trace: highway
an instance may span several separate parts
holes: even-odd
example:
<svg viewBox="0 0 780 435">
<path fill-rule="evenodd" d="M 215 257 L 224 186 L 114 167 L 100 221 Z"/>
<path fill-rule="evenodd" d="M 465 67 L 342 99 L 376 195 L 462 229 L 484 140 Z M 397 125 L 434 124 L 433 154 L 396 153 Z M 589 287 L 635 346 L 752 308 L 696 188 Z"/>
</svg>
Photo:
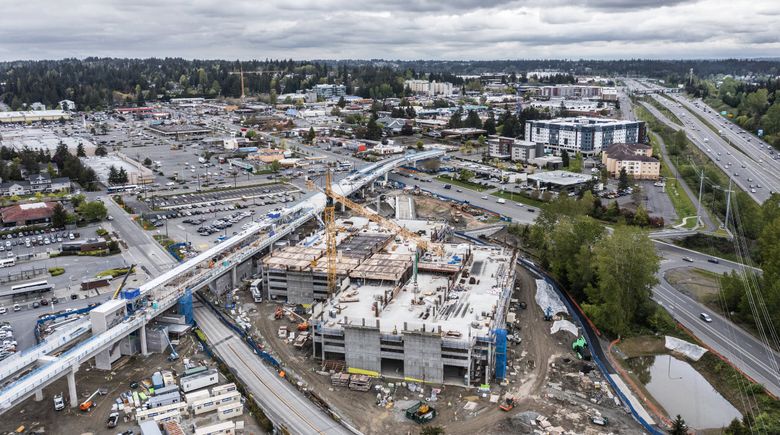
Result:
<svg viewBox="0 0 780 435">
<path fill-rule="evenodd" d="M 714 257 L 655 240 L 659 255 L 663 256 L 657 276 L 659 283 L 654 290 L 654 299 L 671 313 L 673 317 L 691 331 L 697 338 L 723 356 L 753 379 L 763 385 L 775 396 L 780 396 L 780 376 L 778 363 L 780 354 L 764 346 L 762 342 L 749 333 L 675 288 L 664 278 L 664 274 L 669 270 L 681 267 L 696 267 L 720 274 L 744 268 L 741 264 L 722 259 L 716 264 L 706 261 Z M 704 322 L 700 317 L 700 313 L 707 313 L 712 319 L 711 323 Z M 683 261 L 683 257 L 690 258 L 692 262 Z M 759 273 L 759 269 L 749 268 Z"/>
<path fill-rule="evenodd" d="M 670 120 L 653 106 L 643 102 L 644 107 L 665 124 L 676 130 L 684 128 L 689 139 L 719 167 L 738 186 L 761 205 L 770 196 L 771 192 L 780 190 L 780 167 L 774 168 L 775 164 L 780 164 L 772 159 L 767 150 L 761 152 L 766 153 L 767 158 L 762 158 L 757 150 L 757 145 L 747 146 L 749 142 L 744 141 L 745 146 L 740 148 L 738 144 L 731 144 L 690 112 L 687 106 L 680 107 L 681 103 L 676 103 L 664 97 L 652 93 L 649 97 L 654 99 L 673 113 L 684 123 L 682 127 Z M 723 127 L 720 122 L 711 121 L 718 129 L 729 131 L 728 127 Z M 629 89 L 642 89 L 633 81 L 629 81 Z M 675 101 L 683 101 L 683 97 L 678 96 Z M 725 190 L 729 186 L 719 186 Z"/>
<path fill-rule="evenodd" d="M 289 433 L 302 434 L 345 434 L 350 433 L 319 409 L 288 382 L 279 377 L 275 369 L 271 368 L 257 355 L 206 306 L 196 306 L 194 313 L 197 324 L 206 335 L 212 348 L 236 374 L 256 399 L 263 398 L 257 402 L 271 421 L 283 426 Z"/>
</svg>

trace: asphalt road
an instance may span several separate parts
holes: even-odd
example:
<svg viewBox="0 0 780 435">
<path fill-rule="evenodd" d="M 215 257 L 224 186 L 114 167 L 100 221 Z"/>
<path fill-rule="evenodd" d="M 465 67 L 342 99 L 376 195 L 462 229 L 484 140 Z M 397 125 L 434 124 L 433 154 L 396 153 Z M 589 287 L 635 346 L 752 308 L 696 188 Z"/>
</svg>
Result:
<svg viewBox="0 0 780 435">
<path fill-rule="evenodd" d="M 146 269 L 151 276 L 157 276 L 167 271 L 177 263 L 165 250 L 162 246 L 153 239 L 147 232 L 142 229 L 110 198 L 104 196 L 103 200 L 109 214 L 114 219 L 103 224 L 108 231 L 116 231 L 127 244 L 127 249 L 123 251 L 123 255 L 130 261 Z"/>
<path fill-rule="evenodd" d="M 670 120 L 651 105 L 644 105 L 651 113 L 670 127 L 676 130 L 684 128 L 689 139 L 732 179 L 735 183 L 758 203 L 763 203 L 770 195 L 770 191 L 780 191 L 780 179 L 777 170 L 773 165 L 780 163 L 772 160 L 766 151 L 757 151 L 758 146 L 746 147 L 740 147 L 736 144 L 732 145 L 725 139 L 711 129 L 690 112 L 687 107 L 680 107 L 681 102 L 675 103 L 664 97 L 653 94 L 649 95 L 672 112 L 684 123 L 682 127 Z M 710 120 L 711 124 L 724 131 L 724 135 L 728 135 L 729 128 L 721 126 L 722 120 Z M 629 82 L 629 87 L 637 89 L 637 82 Z M 681 101 L 685 99 L 678 96 L 676 101 Z M 729 186 L 719 186 L 724 190 Z M 762 159 L 763 155 L 769 156 Z"/>
<path fill-rule="evenodd" d="M 753 379 L 763 385 L 775 396 L 780 396 L 780 375 L 779 368 L 780 354 L 767 347 L 758 339 L 719 314 L 711 312 L 708 308 L 674 288 L 664 277 L 666 271 L 679 267 L 692 266 L 718 273 L 728 272 L 741 269 L 742 265 L 720 258 L 718 265 L 706 261 L 712 257 L 672 245 L 656 242 L 659 253 L 663 257 L 658 274 L 659 284 L 654 290 L 654 299 L 672 314 L 674 318 L 696 335 L 702 341 L 723 356 Z M 704 322 L 700 317 L 700 313 L 707 313 L 712 319 L 711 323 Z M 693 262 L 684 262 L 683 257 L 689 257 Z"/>
<path fill-rule="evenodd" d="M 203 306 L 196 306 L 194 313 L 198 325 L 206 335 L 214 350 L 236 374 L 258 402 L 272 421 L 284 424 L 289 433 L 302 434 L 345 434 L 350 433 L 319 409 L 286 381 L 279 377 L 277 373 L 265 363 L 208 308 Z"/>
</svg>

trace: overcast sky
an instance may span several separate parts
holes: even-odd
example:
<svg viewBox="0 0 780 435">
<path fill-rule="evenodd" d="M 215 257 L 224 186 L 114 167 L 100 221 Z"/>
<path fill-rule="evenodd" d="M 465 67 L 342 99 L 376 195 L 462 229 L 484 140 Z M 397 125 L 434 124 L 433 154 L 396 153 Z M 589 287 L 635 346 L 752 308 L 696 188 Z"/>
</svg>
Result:
<svg viewBox="0 0 780 435">
<path fill-rule="evenodd" d="M 536 58 L 593 58 L 606 59 L 640 57 L 655 58 L 774 57 L 780 55 L 780 0 L 771 0 L 449 0 L 133 0 L 20 0 L 0 11 L 0 60 L 31 59 L 52 59 L 89 56 L 247 59 L 258 58 L 329 59 L 360 58 L 469 60 Z"/>
</svg>

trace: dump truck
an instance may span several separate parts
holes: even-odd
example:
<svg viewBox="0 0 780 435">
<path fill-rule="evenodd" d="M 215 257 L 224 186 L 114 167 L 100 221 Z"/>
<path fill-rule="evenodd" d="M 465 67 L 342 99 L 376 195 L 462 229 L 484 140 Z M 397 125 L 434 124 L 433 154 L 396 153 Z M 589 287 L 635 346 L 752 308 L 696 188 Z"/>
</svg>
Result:
<svg viewBox="0 0 780 435">
<path fill-rule="evenodd" d="M 405 410 L 405 417 L 419 424 L 423 424 L 427 423 L 431 421 L 435 418 L 437 413 L 435 409 L 426 403 L 420 401 Z"/>
</svg>

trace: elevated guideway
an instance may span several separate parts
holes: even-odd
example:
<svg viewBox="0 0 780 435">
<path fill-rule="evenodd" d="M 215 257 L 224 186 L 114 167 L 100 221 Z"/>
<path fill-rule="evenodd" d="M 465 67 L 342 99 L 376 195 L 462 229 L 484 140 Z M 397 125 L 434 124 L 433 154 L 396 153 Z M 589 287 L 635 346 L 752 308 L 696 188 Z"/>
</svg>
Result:
<svg viewBox="0 0 780 435">
<path fill-rule="evenodd" d="M 75 374 L 80 364 L 107 350 L 117 342 L 143 327 L 152 319 L 175 305 L 186 292 L 200 289 L 290 233 L 309 220 L 322 212 L 326 204 L 325 193 L 315 193 L 302 199 L 298 204 L 282 210 L 278 215 L 271 215 L 236 235 L 142 285 L 139 292 L 152 302 L 115 326 L 78 343 L 67 351 L 55 357 L 49 355 L 52 351 L 73 343 L 87 332 L 90 323 L 87 319 L 79 322 L 23 353 L 13 360 L 13 366 L 4 364 L 0 374 L 4 379 L 36 363 L 40 365 L 0 390 L 0 414 L 34 394 L 40 396 L 42 388 L 67 374 L 71 405 L 78 403 L 75 385 Z M 346 177 L 332 188 L 338 193 L 348 196 L 397 167 L 443 155 L 444 151 L 436 150 L 407 155 L 384 160 L 363 168 Z"/>
</svg>

